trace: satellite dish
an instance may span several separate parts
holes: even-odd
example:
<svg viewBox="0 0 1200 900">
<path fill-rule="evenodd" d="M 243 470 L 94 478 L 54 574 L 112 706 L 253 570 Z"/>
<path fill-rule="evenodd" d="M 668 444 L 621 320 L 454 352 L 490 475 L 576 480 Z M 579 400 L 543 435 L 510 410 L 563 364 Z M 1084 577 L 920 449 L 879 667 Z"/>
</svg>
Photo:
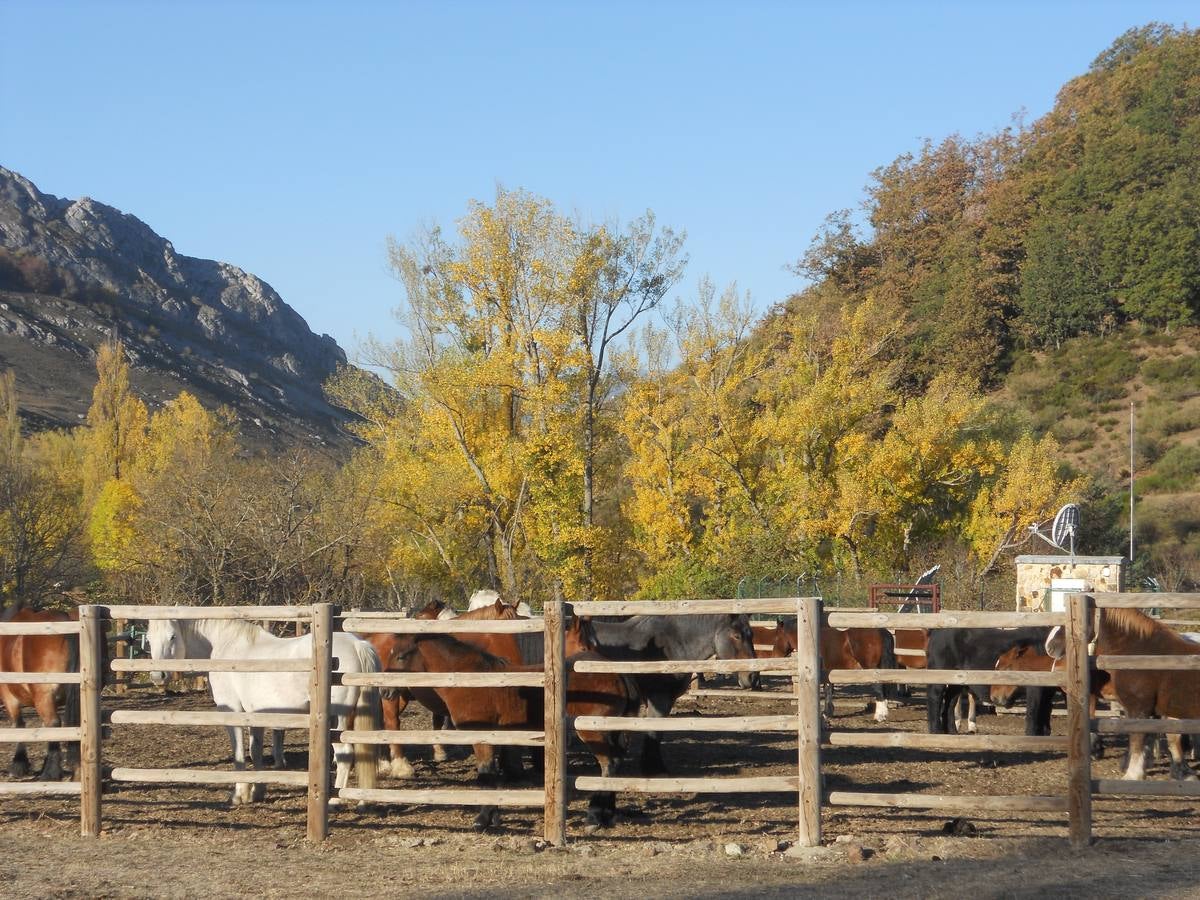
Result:
<svg viewBox="0 0 1200 900">
<path fill-rule="evenodd" d="M 940 564 L 936 564 L 931 568 L 926 571 L 916 580 L 915 584 L 920 585 L 924 585 L 932 583 L 934 577 L 940 570 Z"/>
<path fill-rule="evenodd" d="M 1074 556 L 1074 542 L 1080 525 L 1080 510 L 1078 504 L 1070 503 L 1063 506 L 1056 515 L 1053 521 L 1051 529 L 1051 539 L 1053 543 L 1061 548 L 1069 543 L 1069 553 Z"/>
<path fill-rule="evenodd" d="M 1060 508 L 1052 522 L 1050 536 L 1042 533 L 1040 524 L 1036 523 L 1030 526 L 1030 532 L 1057 549 L 1074 556 L 1075 551 L 1074 542 L 1079 530 L 1080 520 L 1080 512 L 1078 504 L 1070 503 Z"/>
</svg>

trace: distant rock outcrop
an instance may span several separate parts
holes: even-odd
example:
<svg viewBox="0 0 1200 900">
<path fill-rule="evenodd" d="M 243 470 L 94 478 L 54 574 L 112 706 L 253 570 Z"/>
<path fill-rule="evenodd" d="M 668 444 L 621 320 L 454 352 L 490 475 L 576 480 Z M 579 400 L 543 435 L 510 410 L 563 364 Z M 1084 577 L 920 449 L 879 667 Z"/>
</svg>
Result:
<svg viewBox="0 0 1200 900">
<path fill-rule="evenodd" d="M 185 388 L 207 401 L 228 404 L 240 415 L 245 436 L 258 443 L 343 443 L 349 439 L 342 429 L 350 414 L 328 403 L 320 386 L 347 358 L 331 336 L 314 334 L 303 319 L 266 282 L 230 264 L 179 255 L 171 244 L 135 217 L 86 197 L 72 202 L 43 193 L 27 179 L 0 166 L 0 366 L 16 369 L 23 407 L 46 424 L 75 424 L 90 402 L 94 348 L 112 334 L 124 342 L 134 364 L 134 384 L 153 406 Z"/>
</svg>

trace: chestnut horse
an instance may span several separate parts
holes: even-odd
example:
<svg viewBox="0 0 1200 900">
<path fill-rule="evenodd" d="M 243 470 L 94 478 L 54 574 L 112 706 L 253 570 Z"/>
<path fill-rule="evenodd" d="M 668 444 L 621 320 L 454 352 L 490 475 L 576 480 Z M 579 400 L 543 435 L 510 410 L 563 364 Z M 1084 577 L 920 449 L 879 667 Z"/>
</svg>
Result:
<svg viewBox="0 0 1200 900">
<path fill-rule="evenodd" d="M 434 730 L 444 728 L 449 715 L 445 705 L 433 688 L 401 688 L 383 693 L 382 706 L 383 729 L 388 730 L 399 730 L 399 717 L 414 699 L 431 712 Z M 517 665 L 525 663 L 515 634 L 478 633 L 459 635 L 459 639 Z M 402 745 L 393 744 L 389 746 L 389 762 L 379 761 L 382 772 L 398 779 L 411 778 L 415 773 Z M 454 617 L 475 620 L 510 620 L 520 618 L 515 609 L 497 598 L 492 605 L 477 608 Z M 398 634 L 374 633 L 361 635 L 374 647 L 388 672 L 388 660 L 392 657 Z M 414 619 L 433 620 L 445 617 L 446 606 L 435 600 L 430 602 L 414 615 Z M 434 762 L 443 762 L 448 757 L 445 748 L 436 743 L 433 747 Z"/>
<path fill-rule="evenodd" d="M 17 673 L 78 672 L 78 639 L 68 635 L 26 635 L 0 635 L 0 672 Z M 24 728 L 22 709 L 29 706 L 36 709 L 44 727 L 76 727 L 79 723 L 79 685 L 0 683 L 0 698 L 15 728 Z M 61 780 L 65 776 L 59 742 L 50 742 L 38 779 L 49 781 Z M 78 612 L 67 613 L 21 609 L 9 621 L 16 623 L 78 621 Z M 18 742 L 9 771 L 15 778 L 29 775 L 29 763 L 25 745 Z M 78 755 L 78 744 L 68 743 L 67 768 L 74 768 Z"/>
<path fill-rule="evenodd" d="M 1200 669 L 1179 670 L 1117 670 L 1110 673 L 1113 692 L 1129 718 L 1200 718 Z M 1089 640 L 1095 639 L 1097 655 L 1200 655 L 1200 646 L 1134 609 L 1103 608 L 1089 625 Z M 1145 733 L 1134 733 L 1129 735 L 1129 760 L 1123 779 L 1140 780 L 1145 777 Z M 1196 778 L 1184 758 L 1182 735 L 1168 734 L 1168 746 L 1172 761 L 1170 770 L 1172 778 L 1191 780 Z M 1047 653 L 1057 659 L 1064 657 L 1066 648 L 1065 629 L 1055 627 L 1046 642 Z"/>
<path fill-rule="evenodd" d="M 825 693 L 824 713 L 828 717 L 833 713 L 832 688 L 828 681 L 828 672 L 832 669 L 896 669 L 892 636 L 883 628 L 858 628 L 838 629 L 823 624 L 820 633 L 820 681 Z M 775 635 L 775 643 L 769 655 L 786 657 L 796 650 L 797 626 L 793 620 L 779 623 Z M 876 722 L 886 721 L 888 713 L 887 703 L 890 692 L 885 685 L 874 685 Z"/>
<path fill-rule="evenodd" d="M 448 710 L 456 729 L 495 728 L 541 730 L 544 726 L 544 690 L 540 687 L 503 687 L 481 688 L 443 687 L 435 689 Z M 541 664 L 516 665 L 448 635 L 436 634 L 399 634 L 390 664 L 394 671 L 419 672 L 542 672 Z M 623 716 L 638 708 L 639 700 L 632 679 L 619 675 L 573 672 L 573 662 L 582 659 L 604 659 L 597 653 L 586 651 L 568 657 L 566 703 L 568 716 Z M 580 737 L 596 759 L 603 777 L 610 777 L 623 748 L 614 732 L 579 732 Z M 475 748 L 478 783 L 491 787 L 502 773 L 493 746 L 478 743 Z M 599 792 L 589 802 L 588 823 L 603 827 L 611 826 L 615 812 L 615 793 Z M 475 828 L 480 831 L 501 824 L 497 807 L 483 807 L 475 819 Z M 582 640 L 578 625 L 572 638 L 574 645 L 594 643 L 594 635 Z M 512 754 L 513 748 L 501 748 L 501 756 Z M 511 765 L 506 771 L 519 771 L 518 765 Z"/>
</svg>

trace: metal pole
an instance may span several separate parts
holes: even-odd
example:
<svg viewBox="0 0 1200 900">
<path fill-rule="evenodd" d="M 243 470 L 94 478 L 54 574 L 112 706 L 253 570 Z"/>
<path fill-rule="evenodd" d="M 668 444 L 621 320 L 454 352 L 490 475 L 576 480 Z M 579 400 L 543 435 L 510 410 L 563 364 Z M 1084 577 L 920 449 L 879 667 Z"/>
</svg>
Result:
<svg viewBox="0 0 1200 900">
<path fill-rule="evenodd" d="M 1129 543 L 1129 561 L 1131 569 L 1134 562 L 1134 525 L 1135 479 L 1134 463 L 1135 457 L 1134 451 L 1135 443 L 1135 408 L 1132 400 L 1130 406 L 1130 514 Z"/>
</svg>

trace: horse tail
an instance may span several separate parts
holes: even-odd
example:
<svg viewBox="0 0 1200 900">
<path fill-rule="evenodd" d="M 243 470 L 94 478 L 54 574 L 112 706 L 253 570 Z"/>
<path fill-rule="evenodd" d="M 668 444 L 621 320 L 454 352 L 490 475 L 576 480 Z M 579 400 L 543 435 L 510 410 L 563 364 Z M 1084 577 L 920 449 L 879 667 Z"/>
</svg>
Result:
<svg viewBox="0 0 1200 900">
<path fill-rule="evenodd" d="M 81 723 L 81 685 L 77 682 L 63 686 L 63 705 L 62 720 L 64 727 L 77 728 Z M 77 639 L 66 636 L 61 637 L 67 648 L 66 672 L 76 673 L 80 672 L 80 655 L 79 642 L 84 639 L 81 631 Z M 69 740 L 66 751 L 67 765 L 73 770 L 77 770 L 80 756 L 80 743 Z"/>
<path fill-rule="evenodd" d="M 382 716 L 381 700 L 379 688 L 372 686 L 363 686 L 359 688 L 354 715 L 354 730 L 371 730 L 379 729 Z M 376 788 L 377 762 L 377 746 L 373 744 L 355 744 L 354 751 L 356 785 L 360 788 Z M 370 644 L 364 641 L 357 641 L 354 646 L 360 672 L 381 672 L 382 666 L 378 654 Z"/>
<path fill-rule="evenodd" d="M 895 669 L 899 668 L 895 652 L 895 638 L 886 628 L 881 628 L 882 647 L 879 666 L 882 669 Z M 898 685 L 885 683 L 882 687 L 884 700 L 896 701 Z"/>
</svg>

